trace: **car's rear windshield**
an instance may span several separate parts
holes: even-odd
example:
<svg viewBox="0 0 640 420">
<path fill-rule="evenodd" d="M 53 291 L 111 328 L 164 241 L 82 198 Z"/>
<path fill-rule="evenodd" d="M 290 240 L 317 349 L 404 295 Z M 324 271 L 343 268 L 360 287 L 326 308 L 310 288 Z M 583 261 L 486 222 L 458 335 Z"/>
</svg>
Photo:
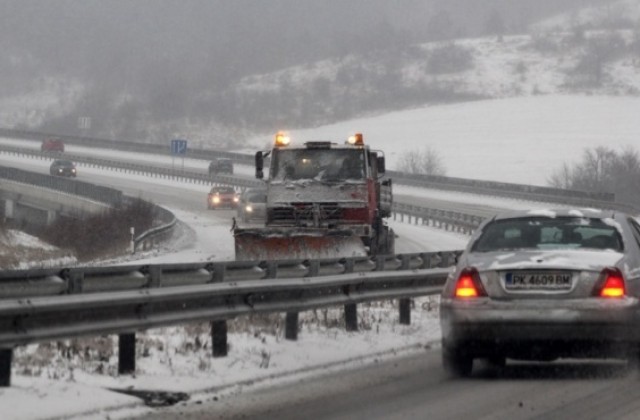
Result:
<svg viewBox="0 0 640 420">
<path fill-rule="evenodd" d="M 56 161 L 55 164 L 59 166 L 65 166 L 70 167 L 74 166 L 73 162 L 69 161 Z"/>
<path fill-rule="evenodd" d="M 602 219 L 575 217 L 537 218 L 533 217 L 497 220 L 485 226 L 481 235 L 472 246 L 472 252 L 488 252 L 515 249 L 566 249 L 578 248 L 623 250 L 623 244 L 620 234 L 612 222 L 608 223 Z"/>
</svg>

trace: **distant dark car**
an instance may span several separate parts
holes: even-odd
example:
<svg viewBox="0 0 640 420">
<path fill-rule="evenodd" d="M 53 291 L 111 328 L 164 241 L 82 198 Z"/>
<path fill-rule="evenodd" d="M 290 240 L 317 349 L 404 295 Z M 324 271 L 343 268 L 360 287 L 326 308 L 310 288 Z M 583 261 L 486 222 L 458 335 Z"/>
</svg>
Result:
<svg viewBox="0 0 640 420">
<path fill-rule="evenodd" d="M 56 176 L 61 176 L 76 177 L 77 175 L 76 165 L 72 162 L 67 160 L 56 160 L 51 163 L 50 169 L 50 174 Z"/>
<path fill-rule="evenodd" d="M 265 189 L 248 189 L 241 195 L 237 210 L 237 218 L 246 222 L 250 220 L 264 220 L 266 216 L 266 202 L 267 198 Z"/>
<path fill-rule="evenodd" d="M 451 272 L 442 292 L 440 312 L 443 363 L 446 370 L 455 375 L 467 376 L 471 373 L 474 359 L 483 357 L 499 368 L 508 359 L 552 361 L 558 358 L 619 358 L 637 360 L 640 341 L 640 305 L 640 225 L 637 220 L 621 212 L 589 209 L 561 209 L 510 212 L 493 217 L 478 229 L 458 261 L 455 270 Z"/>
<path fill-rule="evenodd" d="M 215 175 L 223 173 L 229 174 L 233 174 L 233 163 L 231 159 L 225 158 L 219 158 L 210 162 L 209 167 L 209 175 Z"/>
<path fill-rule="evenodd" d="M 64 143 L 63 141 L 59 139 L 52 138 L 50 139 L 46 139 L 42 141 L 41 146 L 41 151 L 44 152 L 64 152 Z"/>
<path fill-rule="evenodd" d="M 207 202 L 208 209 L 229 208 L 236 208 L 239 201 L 239 197 L 233 187 L 221 186 L 214 186 L 210 191 L 208 195 Z"/>
</svg>

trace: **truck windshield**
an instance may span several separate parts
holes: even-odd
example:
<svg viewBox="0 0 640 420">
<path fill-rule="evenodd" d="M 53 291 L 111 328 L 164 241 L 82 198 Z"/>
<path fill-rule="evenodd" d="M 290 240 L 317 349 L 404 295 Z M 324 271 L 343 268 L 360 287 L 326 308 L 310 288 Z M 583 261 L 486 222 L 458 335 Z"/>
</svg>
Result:
<svg viewBox="0 0 640 420">
<path fill-rule="evenodd" d="M 273 151 L 270 173 L 271 180 L 278 181 L 315 180 L 325 182 L 340 182 L 350 180 L 363 180 L 365 176 L 365 159 L 364 150 L 360 149 L 277 149 Z"/>
</svg>

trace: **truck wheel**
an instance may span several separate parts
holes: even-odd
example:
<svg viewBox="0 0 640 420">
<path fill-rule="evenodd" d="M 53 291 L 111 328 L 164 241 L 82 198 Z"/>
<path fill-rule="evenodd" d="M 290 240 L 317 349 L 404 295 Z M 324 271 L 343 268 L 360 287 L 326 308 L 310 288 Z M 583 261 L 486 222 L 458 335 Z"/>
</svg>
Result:
<svg viewBox="0 0 640 420">
<path fill-rule="evenodd" d="M 379 236 L 376 241 L 376 250 L 378 254 L 390 255 L 395 253 L 395 236 L 394 231 L 387 226 L 382 226 L 379 232 Z"/>
<path fill-rule="evenodd" d="M 390 254 L 395 254 L 395 234 L 393 230 L 394 229 L 387 229 L 387 253 Z"/>
</svg>

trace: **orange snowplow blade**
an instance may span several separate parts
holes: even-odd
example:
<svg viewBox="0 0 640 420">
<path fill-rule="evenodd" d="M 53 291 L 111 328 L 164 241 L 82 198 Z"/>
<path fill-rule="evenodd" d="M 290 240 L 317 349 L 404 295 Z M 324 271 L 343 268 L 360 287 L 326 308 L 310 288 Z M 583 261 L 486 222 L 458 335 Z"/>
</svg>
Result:
<svg viewBox="0 0 640 420">
<path fill-rule="evenodd" d="M 337 258 L 367 255 L 367 251 L 361 239 L 349 232 L 340 232 L 308 229 L 304 230 L 294 230 L 270 229 L 235 229 L 235 248 L 236 260 L 269 260 Z"/>
</svg>

